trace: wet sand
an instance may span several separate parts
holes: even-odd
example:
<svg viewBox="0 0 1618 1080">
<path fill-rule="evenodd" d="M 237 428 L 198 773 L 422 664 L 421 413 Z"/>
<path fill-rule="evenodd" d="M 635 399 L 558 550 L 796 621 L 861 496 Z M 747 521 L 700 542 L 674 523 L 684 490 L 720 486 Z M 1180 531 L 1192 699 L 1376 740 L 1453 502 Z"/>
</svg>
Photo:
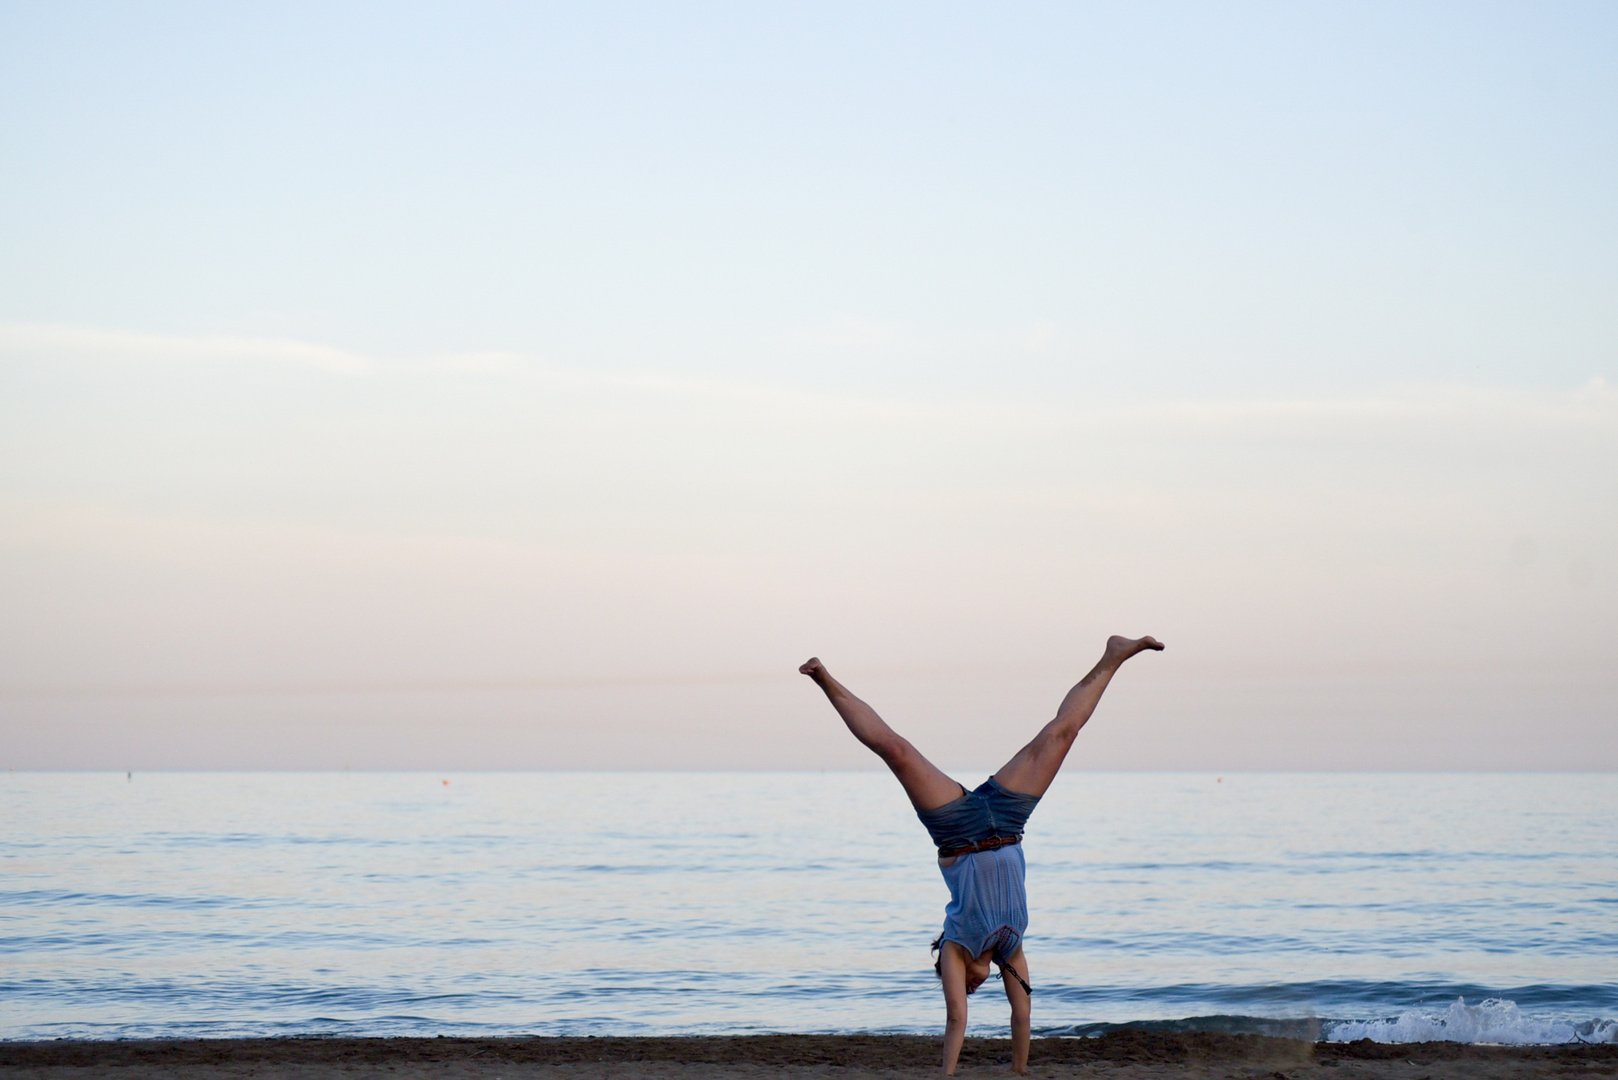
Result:
<svg viewBox="0 0 1618 1080">
<path fill-rule="evenodd" d="M 405 1080 L 422 1077 L 492 1080 L 582 1080 L 586 1078 L 794 1078 L 920 1077 L 937 1075 L 939 1040 L 923 1036 L 754 1036 L 670 1038 L 298 1038 L 218 1040 L 0 1043 L 0 1080 L 25 1077 L 58 1080 L 181 1078 L 188 1080 L 234 1080 L 245 1077 L 332 1080 L 377 1076 Z M 1415 1045 L 1329 1044 L 1255 1036 L 1124 1031 L 1093 1039 L 1035 1039 L 1028 1072 L 1035 1077 L 1097 1076 L 1120 1080 L 1191 1077 L 1441 1080 L 1552 1077 L 1618 1077 L 1618 1046 L 1496 1047 L 1433 1043 Z M 969 1039 L 958 1076 L 1010 1076 L 1007 1040 Z"/>
</svg>

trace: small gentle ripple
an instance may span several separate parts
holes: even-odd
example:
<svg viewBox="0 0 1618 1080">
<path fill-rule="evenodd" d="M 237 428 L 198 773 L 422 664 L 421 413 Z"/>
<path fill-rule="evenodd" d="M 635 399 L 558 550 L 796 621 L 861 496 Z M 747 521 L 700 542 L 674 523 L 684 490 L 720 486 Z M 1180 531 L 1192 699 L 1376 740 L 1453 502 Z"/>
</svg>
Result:
<svg viewBox="0 0 1618 1080">
<path fill-rule="evenodd" d="M 942 1012 L 927 950 L 947 897 L 921 828 L 887 775 L 865 774 L 479 774 L 464 776 L 307 774 L 11 774 L 0 779 L 0 1038 L 481 1033 L 604 1034 L 936 1030 Z M 1618 954 L 1618 776 L 1253 775 L 1103 775 L 1066 773 L 1035 814 L 1027 843 L 1037 1027 L 1047 1034 L 1093 1034 L 1123 1022 L 1388 1040 L 1612 1041 L 1618 998 L 1610 957 Z M 974 998 L 974 1030 L 1004 1030 L 1004 997 Z"/>
</svg>

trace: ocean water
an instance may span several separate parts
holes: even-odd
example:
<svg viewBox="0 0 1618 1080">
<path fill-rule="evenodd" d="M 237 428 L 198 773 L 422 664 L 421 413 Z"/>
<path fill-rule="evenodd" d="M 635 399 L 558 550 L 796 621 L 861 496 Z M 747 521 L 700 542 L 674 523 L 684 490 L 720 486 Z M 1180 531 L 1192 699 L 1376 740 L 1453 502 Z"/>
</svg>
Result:
<svg viewBox="0 0 1618 1080">
<path fill-rule="evenodd" d="M 925 833 L 887 774 L 0 774 L 0 1039 L 294 1034 L 630 1034 L 940 1030 L 943 1012 L 928 949 L 948 898 Z M 1083 1036 L 1128 1022 L 1400 1041 L 1618 1041 L 1618 775 L 1099 774 L 1067 771 L 1031 818 L 1027 843 L 1036 1031 Z M 1009 1012 L 996 982 L 972 998 L 972 1032 L 1004 1033 Z"/>
</svg>

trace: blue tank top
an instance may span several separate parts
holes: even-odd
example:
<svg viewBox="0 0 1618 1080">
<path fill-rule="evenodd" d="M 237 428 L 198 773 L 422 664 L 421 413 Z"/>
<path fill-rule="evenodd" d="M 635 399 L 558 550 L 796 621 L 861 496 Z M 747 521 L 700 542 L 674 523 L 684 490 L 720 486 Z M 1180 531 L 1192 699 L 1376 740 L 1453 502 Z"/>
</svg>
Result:
<svg viewBox="0 0 1618 1080">
<path fill-rule="evenodd" d="M 1002 964 L 1017 952 L 1028 923 L 1025 883 L 1025 863 L 1022 845 L 1018 844 L 957 857 L 951 865 L 939 867 L 952 895 L 945 914 L 942 939 L 956 942 L 974 957 L 990 952 L 994 960 Z"/>
</svg>

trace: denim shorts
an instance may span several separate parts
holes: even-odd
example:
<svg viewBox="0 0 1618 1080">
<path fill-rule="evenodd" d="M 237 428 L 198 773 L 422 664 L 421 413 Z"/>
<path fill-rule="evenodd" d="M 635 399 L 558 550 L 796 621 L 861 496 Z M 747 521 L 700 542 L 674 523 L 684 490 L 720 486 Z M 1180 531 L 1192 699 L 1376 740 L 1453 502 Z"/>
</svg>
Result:
<svg viewBox="0 0 1618 1080">
<path fill-rule="evenodd" d="M 1039 796 L 1013 792 L 1003 787 L 991 777 L 976 789 L 938 808 L 916 812 L 939 849 L 963 847 L 996 837 L 1008 838 L 1021 835 L 1026 821 L 1039 801 Z"/>
</svg>

